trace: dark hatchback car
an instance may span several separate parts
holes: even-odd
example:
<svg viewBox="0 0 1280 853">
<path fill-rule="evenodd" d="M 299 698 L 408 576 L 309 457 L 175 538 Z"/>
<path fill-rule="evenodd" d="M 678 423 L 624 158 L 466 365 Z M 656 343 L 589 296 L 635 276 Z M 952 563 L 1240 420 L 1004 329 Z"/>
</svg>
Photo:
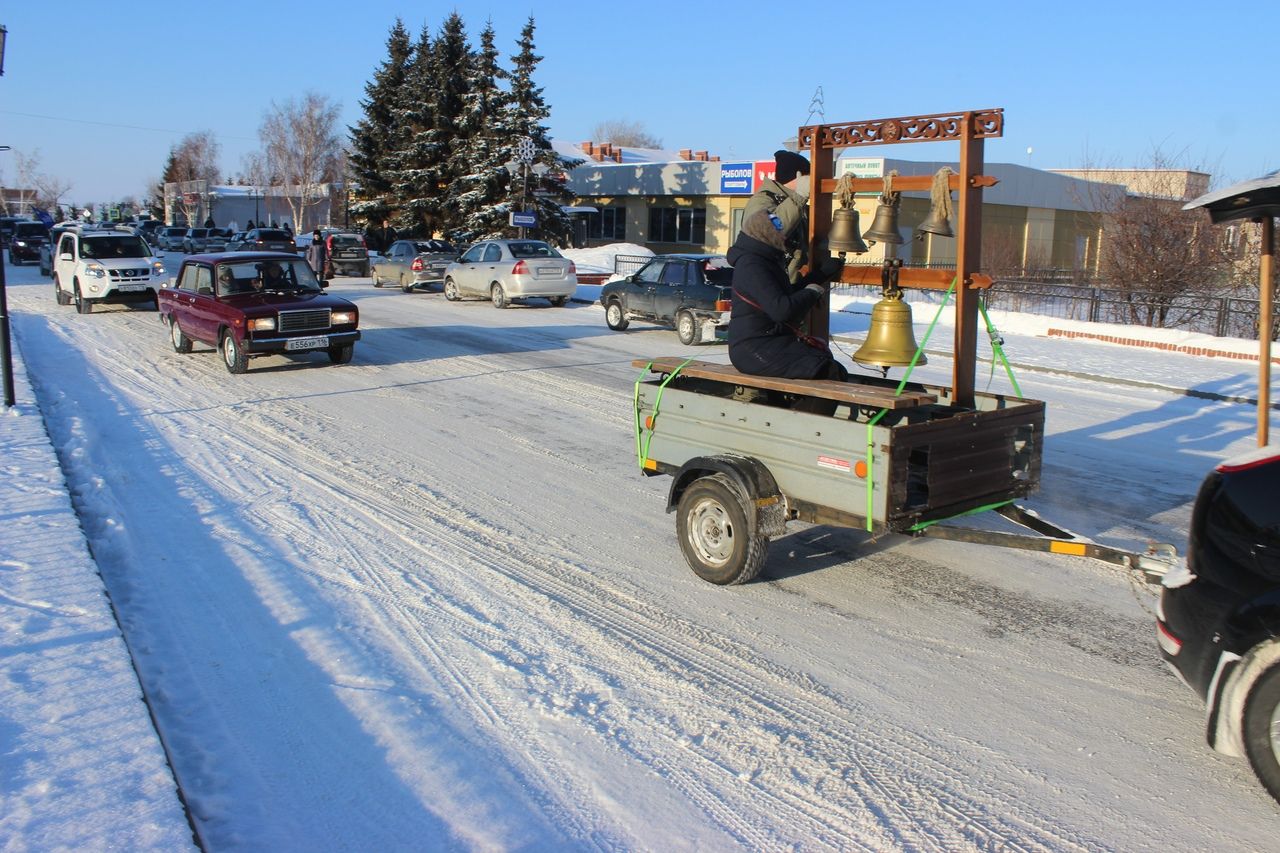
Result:
<svg viewBox="0 0 1280 853">
<path fill-rule="evenodd" d="M 282 229 L 262 228 L 258 228 L 248 231 L 237 251 L 277 251 L 297 254 L 297 248 L 294 238 L 287 232 Z"/>
<path fill-rule="evenodd" d="M 601 290 L 600 301 L 606 312 L 606 322 L 610 329 L 625 330 L 631 320 L 640 320 L 674 327 L 681 342 L 687 345 L 723 337 L 727 329 L 731 305 L 732 269 L 724 255 L 679 254 L 656 256 L 637 272 L 621 280 L 607 283 Z"/>
<path fill-rule="evenodd" d="M 9 261 L 15 265 L 20 265 L 28 261 L 41 261 L 41 247 L 48 244 L 50 229 L 42 223 L 35 221 L 22 221 L 14 224 L 14 229 L 9 246 Z"/>
<path fill-rule="evenodd" d="M 1165 575 L 1158 614 L 1157 635 L 1162 657 L 1207 704 L 1207 740 L 1214 749 L 1228 755 L 1247 758 L 1262 784 L 1280 802 L 1280 451 L 1272 446 L 1217 466 L 1200 487 L 1192 515 L 1186 567 Z"/>
</svg>

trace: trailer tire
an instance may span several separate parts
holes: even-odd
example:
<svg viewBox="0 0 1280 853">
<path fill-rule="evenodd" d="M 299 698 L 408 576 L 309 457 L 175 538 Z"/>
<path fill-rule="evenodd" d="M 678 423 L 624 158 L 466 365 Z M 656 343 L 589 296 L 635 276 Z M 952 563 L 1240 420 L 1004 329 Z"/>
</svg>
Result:
<svg viewBox="0 0 1280 853">
<path fill-rule="evenodd" d="M 1280 802 L 1280 665 L 1275 665 L 1262 674 L 1256 681 L 1245 700 L 1242 729 L 1242 738 L 1247 757 L 1260 782 L 1276 800 Z"/>
<path fill-rule="evenodd" d="M 702 579 L 717 585 L 731 585 L 749 582 L 758 575 L 764 563 L 769 539 L 766 535 L 756 533 L 751 516 L 750 500 L 730 477 L 717 473 L 699 478 L 689 485 L 680 496 L 677 508 L 677 533 L 681 551 L 692 570 Z"/>
</svg>

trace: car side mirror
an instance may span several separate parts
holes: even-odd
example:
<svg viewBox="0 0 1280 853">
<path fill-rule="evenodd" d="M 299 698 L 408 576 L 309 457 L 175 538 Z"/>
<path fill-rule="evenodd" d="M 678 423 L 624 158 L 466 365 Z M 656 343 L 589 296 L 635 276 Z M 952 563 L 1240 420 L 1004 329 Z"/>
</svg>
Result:
<svg viewBox="0 0 1280 853">
<path fill-rule="evenodd" d="M 320 278 L 319 281 L 319 286 L 323 289 L 328 288 L 330 283 L 331 279 L 325 278 Z"/>
</svg>

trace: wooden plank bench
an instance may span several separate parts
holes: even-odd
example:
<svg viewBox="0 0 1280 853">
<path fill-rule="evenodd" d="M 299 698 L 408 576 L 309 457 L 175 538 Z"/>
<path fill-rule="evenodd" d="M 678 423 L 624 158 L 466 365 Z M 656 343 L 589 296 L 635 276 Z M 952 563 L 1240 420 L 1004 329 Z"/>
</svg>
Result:
<svg viewBox="0 0 1280 853">
<path fill-rule="evenodd" d="M 867 406 L 895 410 L 936 403 L 937 395 L 905 388 L 899 396 L 894 394 L 895 386 L 879 385 L 854 377 L 847 381 L 790 379 L 743 374 L 730 365 L 695 360 L 684 364 L 684 360 L 677 357 L 662 357 L 650 360 L 636 359 L 631 364 L 638 368 L 649 368 L 653 373 L 670 374 L 678 369 L 681 376 L 722 382 L 734 385 L 772 390 L 804 396 L 819 397 L 856 406 Z"/>
</svg>

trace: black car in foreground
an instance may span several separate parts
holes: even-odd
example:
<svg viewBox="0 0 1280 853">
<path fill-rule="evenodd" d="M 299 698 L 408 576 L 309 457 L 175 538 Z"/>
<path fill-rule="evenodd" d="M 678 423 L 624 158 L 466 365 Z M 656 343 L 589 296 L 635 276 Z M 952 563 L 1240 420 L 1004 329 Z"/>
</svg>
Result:
<svg viewBox="0 0 1280 853">
<path fill-rule="evenodd" d="M 1262 784 L 1280 802 L 1280 449 L 1267 447 L 1217 466 L 1201 485 L 1192 514 L 1186 568 L 1165 575 L 1160 601 L 1157 630 L 1162 657 L 1207 703 L 1207 740 L 1214 749 L 1228 755 L 1247 758 Z"/>
<path fill-rule="evenodd" d="M 605 309 L 606 323 L 611 330 L 625 330 L 631 320 L 640 320 L 673 327 L 680 341 L 686 345 L 723 338 L 727 332 L 732 293 L 731 288 L 733 271 L 724 255 L 678 254 L 655 256 L 633 275 L 606 284 L 601 288 L 600 303 Z"/>
</svg>

